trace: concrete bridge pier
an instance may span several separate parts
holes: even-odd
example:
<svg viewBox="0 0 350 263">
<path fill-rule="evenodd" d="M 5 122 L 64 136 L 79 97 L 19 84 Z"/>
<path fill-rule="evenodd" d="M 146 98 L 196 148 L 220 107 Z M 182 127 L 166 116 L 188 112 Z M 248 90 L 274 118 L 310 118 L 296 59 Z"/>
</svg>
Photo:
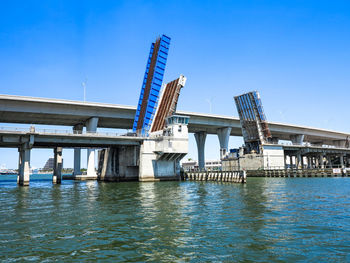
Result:
<svg viewBox="0 0 350 263">
<path fill-rule="evenodd" d="M 344 161 L 344 155 L 340 155 L 339 159 L 340 157 L 340 166 L 341 168 L 345 168 Z"/>
<path fill-rule="evenodd" d="M 319 157 L 319 168 L 324 169 L 324 163 L 323 158 L 324 158 L 322 154 L 320 154 Z"/>
<path fill-rule="evenodd" d="M 305 156 L 301 155 L 301 167 L 303 170 L 305 166 L 305 162 L 304 157 Z"/>
<path fill-rule="evenodd" d="M 226 155 L 228 151 L 228 147 L 229 139 L 231 131 L 231 127 L 224 127 L 226 128 L 221 128 L 217 129 L 217 133 L 220 145 L 220 159 L 223 159 Z"/>
<path fill-rule="evenodd" d="M 303 167 L 303 162 L 301 154 L 297 154 L 297 168 L 299 169 Z"/>
<path fill-rule="evenodd" d="M 312 162 L 312 168 L 316 168 L 317 166 L 316 159 L 313 155 L 311 158 Z"/>
<path fill-rule="evenodd" d="M 52 180 L 54 184 L 61 184 L 62 178 L 62 147 L 57 147 L 55 148 L 54 149 L 54 169 L 53 176 Z"/>
<path fill-rule="evenodd" d="M 18 151 L 18 157 L 19 155 L 18 160 L 18 171 L 17 180 L 17 184 L 19 184 L 20 172 L 22 169 L 21 167 L 23 162 L 22 161 L 22 157 L 23 157 L 21 153 L 21 149 L 19 146 Z"/>
<path fill-rule="evenodd" d="M 319 159 L 316 155 L 314 158 L 314 164 L 315 164 L 314 168 L 319 168 L 320 164 Z"/>
<path fill-rule="evenodd" d="M 87 152 L 87 176 L 90 177 L 97 177 L 97 174 L 95 168 L 95 149 L 88 149 Z M 86 129 L 87 133 L 96 133 L 97 129 L 98 121 L 99 120 L 98 117 L 92 117 L 86 121 Z"/>
<path fill-rule="evenodd" d="M 25 144 L 19 148 L 19 169 L 18 174 L 19 172 L 18 179 L 18 184 L 21 186 L 27 186 L 29 185 L 30 177 L 30 159 L 31 147 L 27 143 Z"/>
<path fill-rule="evenodd" d="M 311 157 L 309 156 L 307 156 L 307 168 L 310 169 L 312 168 L 311 159 Z"/>
<path fill-rule="evenodd" d="M 296 135 L 291 135 L 290 138 L 294 146 L 295 145 L 302 145 L 304 141 L 304 137 L 306 137 L 302 134 L 294 134 Z"/>
<path fill-rule="evenodd" d="M 331 157 L 329 154 L 327 157 L 327 164 L 328 168 L 334 168 L 332 166 L 332 162 Z"/>
<path fill-rule="evenodd" d="M 99 154 L 98 158 L 99 162 L 98 169 L 98 180 L 105 181 L 117 181 L 120 179 L 119 172 L 120 165 L 119 162 L 119 149 L 114 147 L 110 147 L 112 148 L 103 149 L 98 152 Z M 134 156 L 128 156 L 129 161 Z"/>
<path fill-rule="evenodd" d="M 81 148 L 74 148 L 74 167 L 73 176 L 78 176 L 82 174 L 81 171 Z M 82 134 L 83 126 L 82 124 L 78 124 L 73 127 L 73 130 L 74 134 Z"/>
<path fill-rule="evenodd" d="M 196 132 L 194 135 L 196 140 L 198 153 L 198 163 L 200 171 L 205 169 L 205 156 L 204 152 L 205 146 L 205 142 L 207 133 L 204 131 L 199 131 L 201 132 Z"/>
<path fill-rule="evenodd" d="M 287 161 L 288 155 L 285 154 L 284 159 L 284 168 L 287 169 Z"/>
</svg>

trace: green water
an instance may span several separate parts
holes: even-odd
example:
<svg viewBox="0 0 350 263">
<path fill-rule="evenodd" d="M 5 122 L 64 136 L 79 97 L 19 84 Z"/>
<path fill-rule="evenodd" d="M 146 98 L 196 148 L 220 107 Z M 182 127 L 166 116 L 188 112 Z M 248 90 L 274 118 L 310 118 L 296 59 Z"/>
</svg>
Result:
<svg viewBox="0 0 350 263">
<path fill-rule="evenodd" d="M 32 176 L 30 187 L 18 187 L 15 182 L 16 176 L 2 176 L 0 180 L 0 261 L 9 262 L 39 261 L 43 262 L 60 261 L 141 262 L 145 261 L 162 262 L 247 262 L 251 261 L 270 262 L 350 262 L 350 178 L 249 178 L 246 185 L 227 183 L 203 182 L 109 183 L 63 181 L 62 185 L 52 185 L 50 176 Z"/>
</svg>

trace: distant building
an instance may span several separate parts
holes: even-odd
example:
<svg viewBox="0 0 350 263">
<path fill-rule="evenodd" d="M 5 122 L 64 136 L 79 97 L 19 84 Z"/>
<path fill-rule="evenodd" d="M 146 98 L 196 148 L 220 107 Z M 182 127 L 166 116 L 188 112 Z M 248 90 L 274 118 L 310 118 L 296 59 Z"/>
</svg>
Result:
<svg viewBox="0 0 350 263">
<path fill-rule="evenodd" d="M 50 170 L 54 169 L 54 158 L 49 158 L 46 162 L 46 163 L 43 168 L 42 170 Z M 63 166 L 63 158 L 62 160 L 62 168 Z"/>
<path fill-rule="evenodd" d="M 210 160 L 205 162 L 205 170 L 213 171 L 214 170 L 221 170 L 221 161 L 219 160 Z M 182 162 L 182 167 L 184 171 L 195 171 L 199 170 L 198 162 L 196 161 L 186 161 Z"/>
<path fill-rule="evenodd" d="M 182 163 L 182 167 L 184 171 L 193 171 L 197 169 L 198 169 L 198 165 L 197 161 L 185 161 L 183 162 Z"/>
<path fill-rule="evenodd" d="M 210 171 L 217 170 L 221 170 L 221 160 L 210 160 L 205 162 L 205 169 Z"/>
</svg>

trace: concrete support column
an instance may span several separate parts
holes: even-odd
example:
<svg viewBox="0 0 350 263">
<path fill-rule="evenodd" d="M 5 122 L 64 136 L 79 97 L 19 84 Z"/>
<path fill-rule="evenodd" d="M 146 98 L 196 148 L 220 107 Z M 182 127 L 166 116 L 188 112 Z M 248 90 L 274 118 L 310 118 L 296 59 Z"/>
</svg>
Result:
<svg viewBox="0 0 350 263">
<path fill-rule="evenodd" d="M 18 171 L 17 180 L 17 184 L 19 184 L 19 182 L 20 174 L 23 169 L 22 167 L 23 163 L 23 156 L 22 151 L 20 146 L 18 149 L 18 157 L 19 155 L 18 162 Z"/>
<path fill-rule="evenodd" d="M 290 163 L 290 169 L 294 168 L 293 167 L 293 156 L 291 155 L 289 155 Z"/>
<path fill-rule="evenodd" d="M 74 176 L 79 175 L 81 175 L 81 148 L 74 148 L 74 169 L 73 174 Z M 73 130 L 74 134 L 82 134 L 83 126 L 82 124 L 78 124 L 73 127 Z"/>
<path fill-rule="evenodd" d="M 297 154 L 295 157 L 295 166 L 297 170 L 299 166 L 298 158 Z"/>
<path fill-rule="evenodd" d="M 297 168 L 300 169 L 302 168 L 302 159 L 301 154 L 298 154 L 297 157 Z"/>
<path fill-rule="evenodd" d="M 31 148 L 26 145 L 24 145 L 24 146 L 20 148 L 20 153 L 19 151 L 20 156 L 19 172 L 19 176 L 18 181 L 19 185 L 23 186 L 27 186 L 29 185 L 30 175 L 30 158 Z"/>
<path fill-rule="evenodd" d="M 284 158 L 284 169 L 288 168 L 287 167 L 287 155 L 285 155 Z"/>
<path fill-rule="evenodd" d="M 340 166 L 341 168 L 345 168 L 344 161 L 344 155 L 340 155 Z"/>
<path fill-rule="evenodd" d="M 307 156 L 307 165 L 308 169 L 311 169 L 312 167 L 311 161 L 311 157 L 309 156 Z"/>
<path fill-rule="evenodd" d="M 79 148 L 75 148 L 74 151 L 74 169 L 73 174 L 74 176 L 83 174 L 81 172 L 81 149 Z"/>
<path fill-rule="evenodd" d="M 95 149 L 88 149 L 87 152 L 87 176 L 95 177 L 97 176 L 95 168 Z M 87 133 L 95 133 L 97 129 L 98 122 L 98 118 L 97 117 L 93 117 L 86 121 L 86 129 Z"/>
<path fill-rule="evenodd" d="M 293 144 L 296 145 L 302 145 L 304 140 L 304 135 L 302 134 L 296 134 L 294 135 L 290 135 L 290 138 Z"/>
<path fill-rule="evenodd" d="M 332 165 L 331 156 L 327 156 L 327 164 L 328 168 L 332 168 Z"/>
<path fill-rule="evenodd" d="M 323 155 L 321 153 L 319 156 L 319 168 L 324 169 Z"/>
<path fill-rule="evenodd" d="M 301 155 L 301 168 L 304 169 L 304 156 Z"/>
<path fill-rule="evenodd" d="M 57 147 L 55 148 L 54 149 L 54 169 L 53 176 L 52 180 L 54 184 L 60 184 L 62 179 L 61 173 L 62 175 L 62 147 Z"/>
<path fill-rule="evenodd" d="M 223 159 L 225 156 L 228 150 L 228 147 L 229 139 L 231 131 L 231 127 L 224 127 L 226 128 L 221 128 L 217 129 L 217 134 L 219 139 L 220 147 L 220 159 Z"/>
<path fill-rule="evenodd" d="M 207 133 L 203 131 L 199 132 L 196 132 L 194 135 L 196 140 L 198 153 L 198 163 L 200 171 L 205 169 L 205 156 L 204 152 L 205 148 L 205 142 Z"/>
</svg>

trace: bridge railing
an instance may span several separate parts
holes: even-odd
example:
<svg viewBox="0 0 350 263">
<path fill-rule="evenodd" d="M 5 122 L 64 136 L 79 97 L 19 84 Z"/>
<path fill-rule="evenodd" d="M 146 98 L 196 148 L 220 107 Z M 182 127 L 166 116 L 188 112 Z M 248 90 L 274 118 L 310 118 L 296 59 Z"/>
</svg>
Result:
<svg viewBox="0 0 350 263">
<path fill-rule="evenodd" d="M 291 143 L 293 142 L 284 141 L 282 142 L 269 142 L 269 144 L 279 145 L 288 146 L 295 146 L 314 147 L 331 148 L 344 148 L 349 149 L 346 147 L 338 147 L 334 145 L 322 144 L 314 144 L 307 142 L 305 142 L 301 145 Z"/>
<path fill-rule="evenodd" d="M 29 132 L 29 129 L 28 128 L 16 127 L 0 127 L 0 131 L 9 132 L 16 132 L 20 133 Z"/>
<path fill-rule="evenodd" d="M 142 137 L 139 135 L 134 134 L 136 133 L 129 132 L 129 130 L 128 129 L 126 133 L 104 132 L 94 132 L 84 131 L 66 130 L 62 129 L 38 128 L 32 126 L 28 128 L 24 127 L 0 127 L 0 132 L 17 133 L 23 133 L 27 134 L 28 133 L 37 134 L 58 135 L 79 135 L 99 137 L 110 137 L 125 136 L 138 137 Z"/>
</svg>

